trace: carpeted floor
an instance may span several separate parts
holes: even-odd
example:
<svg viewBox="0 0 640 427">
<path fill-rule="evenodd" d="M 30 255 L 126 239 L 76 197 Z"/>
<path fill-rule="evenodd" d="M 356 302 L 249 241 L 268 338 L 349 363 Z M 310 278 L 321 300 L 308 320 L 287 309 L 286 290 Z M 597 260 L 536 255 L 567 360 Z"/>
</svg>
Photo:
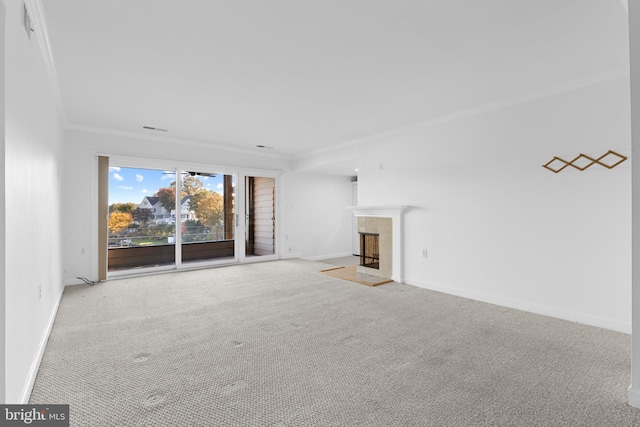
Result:
<svg viewBox="0 0 640 427">
<path fill-rule="evenodd" d="M 527 426 L 640 426 L 640 411 L 625 405 L 630 375 L 630 336 L 623 334 L 500 307 L 396 283 L 372 288 L 317 273 L 329 264 L 298 260 L 280 261 L 109 281 L 92 287 L 83 285 L 66 288 L 33 391 L 30 403 L 70 403 L 72 426 Z"/>
</svg>

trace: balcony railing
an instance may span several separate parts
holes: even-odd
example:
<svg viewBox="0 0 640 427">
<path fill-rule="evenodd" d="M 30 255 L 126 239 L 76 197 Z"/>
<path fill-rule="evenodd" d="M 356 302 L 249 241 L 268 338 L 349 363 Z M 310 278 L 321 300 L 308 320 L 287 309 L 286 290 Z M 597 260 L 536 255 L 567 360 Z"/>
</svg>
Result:
<svg viewBox="0 0 640 427">
<path fill-rule="evenodd" d="M 175 226 L 170 224 L 159 226 L 132 228 L 120 233 L 110 233 L 108 237 L 108 248 L 139 246 L 154 246 L 175 243 Z M 182 243 L 219 241 L 233 238 L 233 236 L 225 234 L 224 227 L 220 225 L 215 227 L 193 226 L 189 226 L 183 227 L 181 235 Z"/>
<path fill-rule="evenodd" d="M 110 248 L 108 252 L 108 271 L 154 266 L 170 265 L 175 263 L 175 245 L 164 245 Z M 222 258 L 234 258 L 234 240 L 222 240 L 222 241 L 186 243 L 182 245 L 182 262 L 188 262 L 221 259 Z"/>
</svg>

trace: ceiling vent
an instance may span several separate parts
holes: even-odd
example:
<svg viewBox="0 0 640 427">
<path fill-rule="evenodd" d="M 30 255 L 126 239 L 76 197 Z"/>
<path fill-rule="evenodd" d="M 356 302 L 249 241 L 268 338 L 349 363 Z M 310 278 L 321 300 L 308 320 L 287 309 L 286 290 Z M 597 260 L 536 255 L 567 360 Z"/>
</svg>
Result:
<svg viewBox="0 0 640 427">
<path fill-rule="evenodd" d="M 148 130 L 152 130 L 162 132 L 168 132 L 168 130 L 167 129 L 163 129 L 150 126 L 142 126 L 142 128 Z"/>
<path fill-rule="evenodd" d="M 31 36 L 31 32 L 34 31 L 32 27 L 31 19 L 27 8 L 25 3 L 23 3 L 23 26 L 27 34 L 28 39 L 30 40 Z"/>
</svg>

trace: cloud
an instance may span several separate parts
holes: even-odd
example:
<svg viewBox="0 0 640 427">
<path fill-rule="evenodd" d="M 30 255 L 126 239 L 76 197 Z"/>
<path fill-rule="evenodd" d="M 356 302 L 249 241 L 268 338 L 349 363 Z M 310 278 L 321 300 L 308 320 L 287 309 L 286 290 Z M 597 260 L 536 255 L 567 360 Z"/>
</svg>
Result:
<svg viewBox="0 0 640 427">
<path fill-rule="evenodd" d="M 112 175 L 115 180 L 119 181 L 123 181 L 124 179 L 121 175 L 117 173 L 113 173 L 113 175 Z"/>
<path fill-rule="evenodd" d="M 223 189 L 224 187 L 223 183 L 218 183 L 216 187 L 218 189 Z"/>
<path fill-rule="evenodd" d="M 125 190 L 131 190 L 135 189 L 133 187 L 123 186 L 118 186 L 115 188 L 117 188 Z"/>
<path fill-rule="evenodd" d="M 141 182 L 145 179 L 144 178 L 142 175 L 138 174 L 136 174 L 136 180 L 137 182 Z"/>
<path fill-rule="evenodd" d="M 144 194 L 148 193 L 148 190 L 145 188 L 144 187 L 141 191 L 141 193 L 145 193 Z"/>
<path fill-rule="evenodd" d="M 161 178 L 162 181 L 169 179 L 175 179 L 175 172 L 173 171 L 163 171 L 163 174 Z"/>
<path fill-rule="evenodd" d="M 119 167 L 109 167 L 110 171 L 114 171 L 118 172 L 122 169 Z"/>
</svg>

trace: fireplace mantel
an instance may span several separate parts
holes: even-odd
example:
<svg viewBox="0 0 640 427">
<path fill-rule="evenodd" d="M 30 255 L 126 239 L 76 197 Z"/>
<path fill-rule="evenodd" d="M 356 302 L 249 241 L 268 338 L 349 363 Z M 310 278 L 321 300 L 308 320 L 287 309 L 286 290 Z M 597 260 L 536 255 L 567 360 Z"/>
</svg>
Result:
<svg viewBox="0 0 640 427">
<path fill-rule="evenodd" d="M 381 217 L 387 217 L 391 218 L 400 216 L 407 206 L 347 206 L 346 208 L 352 211 L 356 217 L 362 216 Z"/>
<path fill-rule="evenodd" d="M 352 211 L 356 217 L 368 217 L 391 218 L 392 222 L 392 274 L 391 279 L 402 284 L 403 278 L 403 247 L 402 243 L 403 233 L 403 211 L 409 207 L 405 206 L 347 206 L 346 208 Z"/>
</svg>

